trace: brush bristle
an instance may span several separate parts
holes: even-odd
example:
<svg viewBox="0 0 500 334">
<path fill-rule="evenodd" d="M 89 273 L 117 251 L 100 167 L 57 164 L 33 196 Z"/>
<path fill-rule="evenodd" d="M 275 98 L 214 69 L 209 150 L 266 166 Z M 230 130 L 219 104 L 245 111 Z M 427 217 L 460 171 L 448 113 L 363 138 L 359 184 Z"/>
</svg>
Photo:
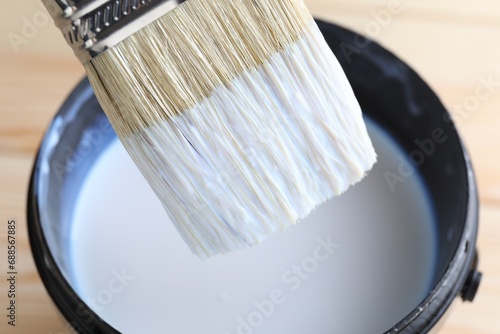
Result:
<svg viewBox="0 0 500 334">
<path fill-rule="evenodd" d="M 257 244 L 278 230 L 284 230 L 309 214 L 316 206 L 341 193 L 362 178 L 375 162 L 376 156 L 363 121 L 360 108 L 344 73 L 301 0 L 221 0 L 217 1 L 189 0 L 177 8 L 87 64 L 86 69 L 98 99 L 125 147 L 163 204 L 170 217 L 191 249 L 202 258 Z"/>
</svg>

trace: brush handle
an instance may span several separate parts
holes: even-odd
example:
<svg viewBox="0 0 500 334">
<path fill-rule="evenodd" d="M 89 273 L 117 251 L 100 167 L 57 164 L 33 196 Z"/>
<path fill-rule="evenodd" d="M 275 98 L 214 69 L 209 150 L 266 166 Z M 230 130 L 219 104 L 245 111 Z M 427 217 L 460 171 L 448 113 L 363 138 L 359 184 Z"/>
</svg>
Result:
<svg viewBox="0 0 500 334">
<path fill-rule="evenodd" d="M 41 0 L 54 20 L 55 24 L 61 31 L 67 42 L 73 49 L 77 58 L 83 63 L 87 62 L 116 45 L 128 37 L 164 15 L 186 0 Z"/>
</svg>

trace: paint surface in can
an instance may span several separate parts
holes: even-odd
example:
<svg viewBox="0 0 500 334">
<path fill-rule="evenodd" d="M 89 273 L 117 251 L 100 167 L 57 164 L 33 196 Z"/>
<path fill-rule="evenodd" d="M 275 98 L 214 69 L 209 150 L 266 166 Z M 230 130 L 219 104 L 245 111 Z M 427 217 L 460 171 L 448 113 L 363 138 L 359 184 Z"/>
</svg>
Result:
<svg viewBox="0 0 500 334">
<path fill-rule="evenodd" d="M 203 261 L 192 255 L 174 228 L 156 197 L 119 142 L 115 140 L 94 164 L 80 192 L 73 220 L 70 246 L 71 284 L 84 301 L 107 322 L 123 333 L 154 332 L 182 334 L 277 334 L 382 333 L 403 318 L 419 304 L 430 291 L 435 269 L 436 251 L 436 234 L 433 207 L 419 173 L 401 176 L 405 180 L 391 186 L 387 179 L 387 171 L 397 175 L 403 161 L 409 159 L 388 134 L 369 119 L 367 124 L 380 160 L 365 180 L 348 190 L 345 194 L 322 205 L 310 216 L 292 229 L 275 235 L 259 246 Z"/>
</svg>

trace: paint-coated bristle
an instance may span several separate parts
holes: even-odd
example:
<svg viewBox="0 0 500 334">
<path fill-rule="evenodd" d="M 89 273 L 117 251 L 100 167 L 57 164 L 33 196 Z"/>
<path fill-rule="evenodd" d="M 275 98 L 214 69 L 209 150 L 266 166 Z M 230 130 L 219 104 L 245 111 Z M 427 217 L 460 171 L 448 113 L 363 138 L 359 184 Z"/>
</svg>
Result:
<svg viewBox="0 0 500 334">
<path fill-rule="evenodd" d="M 361 111 L 344 73 L 301 0 L 189 0 L 177 8 L 87 64 L 86 69 L 97 96 L 123 144 L 150 184 L 183 237 L 195 254 L 206 257 L 258 244 L 278 230 L 284 230 L 309 214 L 316 206 L 341 193 L 364 176 L 375 162 L 376 156 L 362 119 Z"/>
</svg>

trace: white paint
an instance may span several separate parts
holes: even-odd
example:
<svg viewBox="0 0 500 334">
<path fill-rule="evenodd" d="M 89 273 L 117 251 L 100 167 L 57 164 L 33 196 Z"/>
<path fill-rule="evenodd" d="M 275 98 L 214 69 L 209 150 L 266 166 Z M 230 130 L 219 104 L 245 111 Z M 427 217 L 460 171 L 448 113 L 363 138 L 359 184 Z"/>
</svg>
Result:
<svg viewBox="0 0 500 334">
<path fill-rule="evenodd" d="M 193 255 L 168 219 L 160 203 L 118 141 L 112 144 L 91 171 L 81 191 L 73 222 L 71 260 L 73 264 L 73 286 L 87 303 L 94 299 L 92 307 L 109 323 L 124 333 L 215 334 L 302 334 L 306 333 L 321 334 L 344 333 L 355 334 L 380 333 L 389 328 L 411 311 L 428 292 L 433 272 L 435 247 L 432 210 L 417 175 L 412 176 L 392 193 L 383 176 L 384 171 L 394 169 L 399 163 L 397 156 L 403 154 L 382 131 L 369 122 L 372 139 L 379 155 L 379 161 L 366 179 L 343 195 L 322 206 L 311 216 L 285 233 L 277 234 L 261 245 L 202 261 Z M 120 285 L 116 281 L 116 273 L 121 271 L 133 278 Z"/>
<path fill-rule="evenodd" d="M 123 144 L 148 181 L 186 242 L 198 256 L 204 258 L 258 244 L 277 231 L 285 230 L 310 214 L 314 208 L 361 180 L 376 162 L 376 155 L 366 129 L 359 104 L 343 70 L 314 23 L 297 42 L 274 54 L 262 65 L 238 75 L 226 85 L 218 86 L 210 95 L 188 110 L 146 128 L 137 129 L 133 134 L 122 139 Z"/>
</svg>

